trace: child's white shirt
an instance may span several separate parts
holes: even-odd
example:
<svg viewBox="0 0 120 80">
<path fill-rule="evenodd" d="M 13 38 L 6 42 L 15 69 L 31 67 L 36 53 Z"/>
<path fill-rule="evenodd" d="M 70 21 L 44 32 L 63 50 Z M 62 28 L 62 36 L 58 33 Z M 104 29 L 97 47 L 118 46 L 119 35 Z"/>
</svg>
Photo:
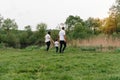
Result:
<svg viewBox="0 0 120 80">
<path fill-rule="evenodd" d="M 58 47 L 59 46 L 59 42 L 57 41 L 55 41 L 55 47 Z"/>
</svg>

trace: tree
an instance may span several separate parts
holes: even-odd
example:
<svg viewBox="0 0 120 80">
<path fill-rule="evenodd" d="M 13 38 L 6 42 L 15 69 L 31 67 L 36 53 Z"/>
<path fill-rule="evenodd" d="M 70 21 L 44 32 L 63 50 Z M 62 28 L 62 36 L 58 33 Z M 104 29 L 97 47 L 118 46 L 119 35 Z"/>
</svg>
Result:
<svg viewBox="0 0 120 80">
<path fill-rule="evenodd" d="M 17 23 L 15 21 L 8 18 L 4 20 L 2 24 L 2 27 L 1 28 L 6 31 L 9 32 L 11 30 L 17 30 L 18 28 Z"/>
<path fill-rule="evenodd" d="M 41 23 L 37 25 L 37 30 L 36 35 L 37 39 L 36 44 L 38 44 L 42 45 L 44 42 L 44 37 L 46 33 L 47 25 L 45 23 Z"/>
<path fill-rule="evenodd" d="M 38 31 L 41 30 L 46 30 L 47 29 L 47 25 L 45 23 L 41 23 L 37 25 L 37 29 Z"/>
<path fill-rule="evenodd" d="M 116 32 L 120 31 L 120 30 L 117 29 L 120 29 L 119 27 L 120 27 L 119 23 L 120 25 L 120 0 L 116 0 L 115 4 L 110 8 L 109 13 L 110 14 L 109 19 L 112 18 L 113 21 L 114 19 L 113 23 L 114 21 L 113 25 L 114 23 L 114 32 Z"/>
<path fill-rule="evenodd" d="M 80 23 L 76 23 L 74 28 L 72 32 L 71 33 L 73 34 L 73 38 L 78 39 L 82 39 L 91 37 L 88 35 L 91 35 L 90 29 L 87 28 L 89 27 L 85 27 Z"/>
<path fill-rule="evenodd" d="M 0 29 L 1 27 L 3 22 L 3 18 L 0 14 Z"/>
<path fill-rule="evenodd" d="M 28 25 L 26 26 L 25 27 L 25 33 L 24 34 L 26 33 L 26 36 L 25 36 L 27 40 L 26 44 L 29 45 L 33 44 L 34 42 L 33 35 L 34 35 L 31 29 L 31 27 L 32 26 Z M 23 36 L 24 36 L 24 35 L 23 35 Z"/>
<path fill-rule="evenodd" d="M 73 28 L 75 25 L 75 24 L 79 22 L 80 23 L 83 25 L 83 20 L 78 16 L 73 16 L 71 15 L 66 19 L 65 24 L 67 25 L 67 29 L 69 32 L 72 28 L 73 30 Z"/>
<path fill-rule="evenodd" d="M 31 36 L 32 34 L 31 26 L 30 25 L 26 25 L 28 26 L 25 26 L 25 30 L 28 34 L 28 36 Z"/>
<path fill-rule="evenodd" d="M 17 36 L 17 34 L 15 34 L 13 30 L 17 30 L 18 27 L 16 22 L 15 21 L 8 18 L 6 19 L 4 19 L 1 25 L 1 29 L 6 33 L 4 33 L 5 35 L 3 41 L 4 42 L 10 47 L 16 47 L 14 48 L 19 47 L 19 40 Z M 7 32 L 7 36 L 6 34 Z M 11 31 L 11 32 L 10 33 L 10 31 Z M 2 33 L 2 35 L 3 35 L 3 34 Z"/>
<path fill-rule="evenodd" d="M 95 18 L 89 17 L 85 22 L 85 26 L 89 27 L 92 31 L 93 29 L 93 33 L 97 33 L 95 32 L 101 29 L 100 28 L 102 24 L 100 19 L 99 18 Z"/>
<path fill-rule="evenodd" d="M 103 27 L 103 32 L 107 34 L 111 34 L 115 32 L 116 32 L 116 26 L 117 28 L 115 20 L 116 19 L 112 16 L 114 15 L 109 15 L 109 17 L 105 19 L 104 23 L 102 24 L 104 24 Z"/>
<path fill-rule="evenodd" d="M 32 26 L 28 25 L 26 26 L 25 27 L 26 32 L 27 31 L 31 31 L 31 27 Z"/>
</svg>

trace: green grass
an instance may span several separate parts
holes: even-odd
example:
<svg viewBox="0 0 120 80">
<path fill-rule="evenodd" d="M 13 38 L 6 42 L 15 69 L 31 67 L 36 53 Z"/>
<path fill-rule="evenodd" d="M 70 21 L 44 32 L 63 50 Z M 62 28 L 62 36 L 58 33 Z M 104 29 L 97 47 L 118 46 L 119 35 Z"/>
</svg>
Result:
<svg viewBox="0 0 120 80">
<path fill-rule="evenodd" d="M 25 49 L 21 50 L 15 49 L 0 49 L 0 80 L 120 80 L 120 53 L 110 52 L 91 52 L 85 51 L 87 52 L 83 52 L 78 48 L 67 48 L 64 54 L 58 54 L 57 52 L 56 54 L 54 49 L 52 49 L 48 52 L 47 52 L 42 49 L 36 48 L 38 49 Z"/>
</svg>

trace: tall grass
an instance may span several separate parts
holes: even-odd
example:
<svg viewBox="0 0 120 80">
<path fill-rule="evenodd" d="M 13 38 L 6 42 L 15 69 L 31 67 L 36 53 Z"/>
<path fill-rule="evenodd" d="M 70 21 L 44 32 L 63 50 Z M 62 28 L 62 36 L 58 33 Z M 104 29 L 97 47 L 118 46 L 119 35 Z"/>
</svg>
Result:
<svg viewBox="0 0 120 80">
<path fill-rule="evenodd" d="M 69 42 L 69 46 L 80 47 L 85 46 L 89 47 L 87 46 L 92 47 L 101 47 L 105 50 L 115 49 L 120 47 L 120 39 L 118 38 L 109 37 L 105 36 L 98 36 L 96 37 L 95 37 L 87 39 L 83 39 L 79 40 L 81 39 L 77 40 L 72 40 Z"/>
</svg>

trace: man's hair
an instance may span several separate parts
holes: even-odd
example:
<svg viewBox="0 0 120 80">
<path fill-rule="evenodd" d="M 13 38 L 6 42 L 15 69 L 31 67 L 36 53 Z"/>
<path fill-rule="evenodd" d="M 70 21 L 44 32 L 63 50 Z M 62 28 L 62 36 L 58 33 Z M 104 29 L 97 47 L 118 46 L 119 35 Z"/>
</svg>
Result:
<svg viewBox="0 0 120 80">
<path fill-rule="evenodd" d="M 62 30 L 64 30 L 64 27 L 62 27 Z"/>
</svg>

